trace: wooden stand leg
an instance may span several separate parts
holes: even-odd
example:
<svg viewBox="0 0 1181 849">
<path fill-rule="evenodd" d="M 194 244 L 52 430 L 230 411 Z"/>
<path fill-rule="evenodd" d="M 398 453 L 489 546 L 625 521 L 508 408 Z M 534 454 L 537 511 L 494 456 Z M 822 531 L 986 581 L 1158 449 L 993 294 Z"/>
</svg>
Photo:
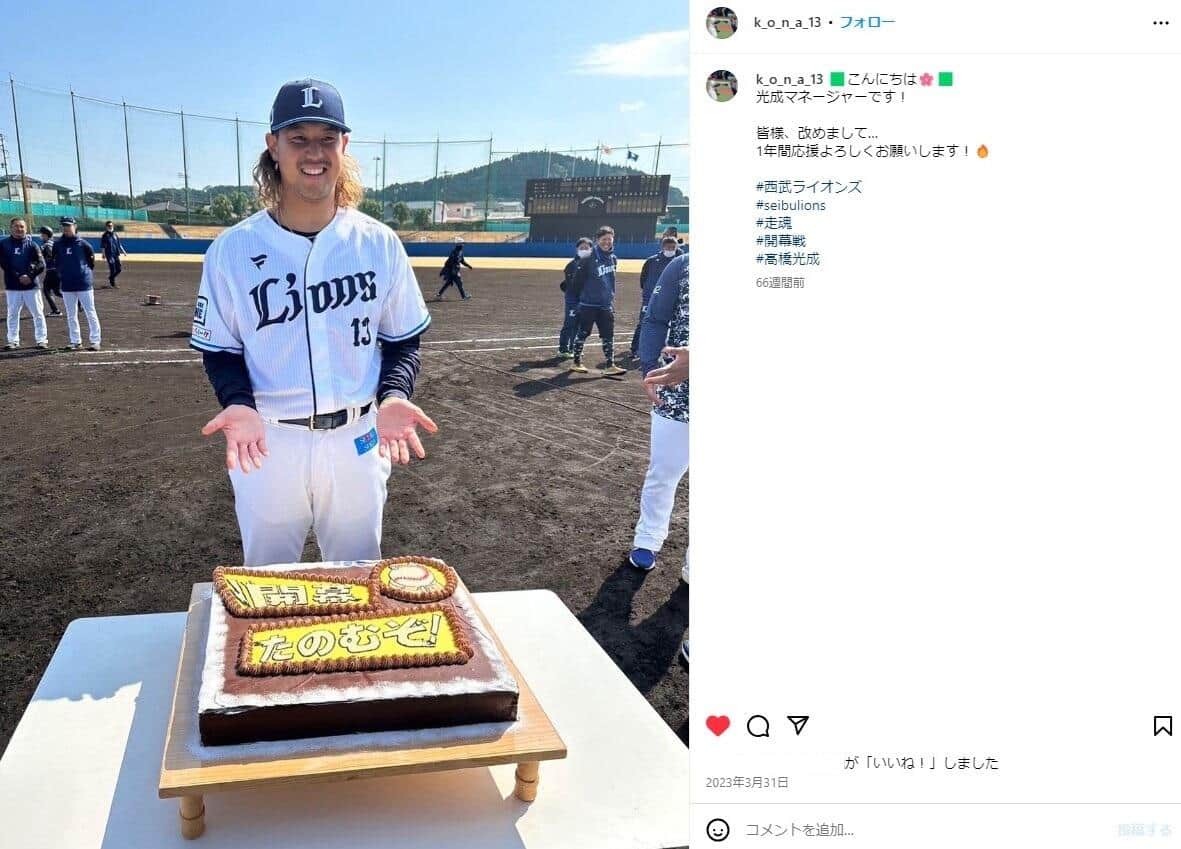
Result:
<svg viewBox="0 0 1181 849">
<path fill-rule="evenodd" d="M 205 809 L 202 796 L 196 795 L 194 796 L 183 796 L 180 800 L 180 823 L 181 833 L 184 838 L 189 840 L 198 839 L 205 831 Z"/>
<path fill-rule="evenodd" d="M 539 762 L 524 762 L 518 764 L 515 775 L 515 796 L 522 801 L 531 802 L 536 799 L 539 776 Z"/>
</svg>

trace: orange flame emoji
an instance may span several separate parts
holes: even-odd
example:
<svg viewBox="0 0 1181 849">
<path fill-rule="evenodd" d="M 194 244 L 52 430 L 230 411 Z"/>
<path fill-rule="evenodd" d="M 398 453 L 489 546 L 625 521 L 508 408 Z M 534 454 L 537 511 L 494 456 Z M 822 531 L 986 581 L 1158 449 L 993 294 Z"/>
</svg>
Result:
<svg viewBox="0 0 1181 849">
<path fill-rule="evenodd" d="M 977 156 L 982 159 L 987 158 L 989 154 L 989 149 L 983 144 L 978 147 L 977 152 Z"/>
</svg>

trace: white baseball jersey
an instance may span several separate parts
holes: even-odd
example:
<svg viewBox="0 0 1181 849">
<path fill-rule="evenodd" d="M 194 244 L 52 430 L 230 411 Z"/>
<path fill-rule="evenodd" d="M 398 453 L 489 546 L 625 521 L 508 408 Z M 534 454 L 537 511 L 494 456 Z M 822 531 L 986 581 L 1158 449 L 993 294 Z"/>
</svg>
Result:
<svg viewBox="0 0 1181 849">
<path fill-rule="evenodd" d="M 431 321 L 406 253 L 396 234 L 388 227 L 355 210 L 342 208 L 313 241 L 281 228 L 264 209 L 222 233 L 207 250 L 192 328 L 190 345 L 200 351 L 244 354 L 259 414 L 268 419 L 295 419 L 365 404 L 375 398 L 381 359 L 376 340 L 394 342 L 419 335 Z"/>
</svg>

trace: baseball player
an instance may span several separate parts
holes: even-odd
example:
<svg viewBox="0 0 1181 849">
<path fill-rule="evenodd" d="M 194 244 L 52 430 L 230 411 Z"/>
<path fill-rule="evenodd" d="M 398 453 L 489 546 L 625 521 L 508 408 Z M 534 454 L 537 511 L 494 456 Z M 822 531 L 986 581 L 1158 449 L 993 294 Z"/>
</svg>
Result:
<svg viewBox="0 0 1181 849">
<path fill-rule="evenodd" d="M 4 350 L 9 351 L 19 348 L 20 316 L 22 309 L 27 309 L 33 318 L 36 348 L 44 349 L 48 347 L 47 327 L 40 294 L 35 279 L 44 269 L 44 262 L 38 246 L 28 234 L 26 220 L 17 217 L 10 220 L 10 236 L 0 243 L 0 268 L 3 272 L 7 313 L 7 343 Z"/>
<path fill-rule="evenodd" d="M 122 270 L 120 255 L 126 255 L 126 251 L 122 246 L 119 236 L 115 233 L 113 221 L 107 220 L 105 224 L 105 228 L 101 238 L 101 246 L 104 258 L 108 265 L 109 283 L 110 288 L 117 288 L 116 279 Z"/>
<path fill-rule="evenodd" d="M 59 309 L 53 299 L 54 293 L 61 297 L 60 281 L 55 265 L 53 255 L 54 242 L 52 230 L 48 227 L 42 226 L 39 231 L 42 243 L 40 247 L 46 268 L 41 280 L 42 290 L 44 299 L 50 308 L 49 316 L 60 316 L 64 313 Z"/>
<path fill-rule="evenodd" d="M 677 488 L 689 465 L 689 380 L 685 379 L 671 386 L 662 385 L 661 377 L 687 375 L 688 355 L 684 350 L 679 357 L 676 352 L 689 347 L 689 256 L 683 255 L 673 259 L 665 269 L 653 290 L 642 330 L 640 345 L 641 369 L 645 376 L 644 387 L 653 403 L 650 434 L 650 461 L 640 499 L 640 517 L 636 526 L 629 562 L 637 568 L 648 572 L 655 567 L 657 555 L 667 536 Z M 673 362 L 668 368 L 661 369 L 661 353 L 673 354 Z M 687 560 L 681 575 L 688 581 Z"/>
<path fill-rule="evenodd" d="M 452 285 L 456 286 L 463 300 L 471 298 L 464 291 L 461 275 L 460 266 L 465 266 L 470 269 L 472 268 L 463 257 L 464 243 L 463 238 L 456 236 L 455 245 L 452 249 L 439 274 L 445 282 L 435 297 L 435 301 L 442 301 L 444 292 Z"/>
<path fill-rule="evenodd" d="M 431 321 L 404 248 L 392 229 L 356 211 L 364 193 L 357 162 L 346 153 L 350 134 L 339 92 L 328 83 L 309 79 L 283 84 L 273 103 L 269 134 L 253 174 L 264 209 L 222 233 L 207 251 L 192 327 L 191 346 L 202 352 L 206 370 L 223 410 L 201 429 L 206 436 L 221 432 L 226 439 L 226 457 L 247 566 L 299 561 L 309 528 L 313 528 L 324 561 L 379 558 L 382 517 L 392 463 L 409 464 L 411 454 L 426 457 L 417 429 L 436 432 L 435 422 L 409 400 L 419 368 L 419 338 Z"/>
<path fill-rule="evenodd" d="M 564 294 L 564 320 L 559 336 L 559 358 L 564 360 L 573 358 L 574 341 L 579 327 L 579 300 L 580 292 L 577 287 L 579 265 L 591 256 L 593 242 L 587 237 L 581 237 L 576 244 L 576 256 L 565 267 L 563 280 L 559 287 Z"/>
<path fill-rule="evenodd" d="M 647 258 L 643 264 L 640 277 L 641 295 L 641 308 L 639 318 L 631 341 L 630 354 L 632 359 L 638 358 L 640 334 L 644 319 L 644 315 L 653 289 L 663 270 L 679 252 L 676 236 L 670 234 L 663 237 L 661 243 L 661 251 Z"/>
<path fill-rule="evenodd" d="M 582 364 L 582 354 L 586 340 L 594 327 L 598 327 L 604 355 L 607 362 L 601 373 L 607 375 L 621 375 L 626 371 L 614 363 L 614 315 L 613 308 L 617 259 L 613 252 L 614 242 L 614 230 L 609 226 L 601 226 L 596 235 L 596 244 L 589 257 L 581 261 L 575 281 L 579 292 L 579 329 L 574 342 L 574 362 L 571 371 L 584 374 L 589 370 Z"/>
<path fill-rule="evenodd" d="M 54 243 L 54 260 L 60 280 L 69 340 L 67 350 L 78 350 L 81 345 L 81 332 L 77 313 L 80 306 L 86 315 L 89 337 L 89 350 L 101 351 L 101 328 L 94 300 L 93 270 L 95 266 L 95 254 L 89 242 L 77 236 L 75 218 L 63 216 L 60 220 L 63 235 Z"/>
</svg>

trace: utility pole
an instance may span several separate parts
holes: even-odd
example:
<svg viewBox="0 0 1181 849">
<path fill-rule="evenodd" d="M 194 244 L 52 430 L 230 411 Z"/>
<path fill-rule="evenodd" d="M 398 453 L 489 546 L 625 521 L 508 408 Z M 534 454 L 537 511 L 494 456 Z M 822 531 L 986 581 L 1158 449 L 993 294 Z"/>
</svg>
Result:
<svg viewBox="0 0 1181 849">
<path fill-rule="evenodd" d="M 79 144 L 74 92 L 71 87 L 70 94 L 74 133 L 76 158 L 80 191 L 79 199 L 82 219 L 86 219 L 85 193 L 82 178 L 82 173 L 80 157 L 80 148 Z"/>
<path fill-rule="evenodd" d="M 434 221 L 439 200 L 439 183 L 438 179 L 439 173 L 439 162 L 440 140 L 437 133 L 435 156 L 435 170 L 434 181 L 435 191 L 432 209 L 432 222 Z"/>
<path fill-rule="evenodd" d="M 26 218 L 31 217 L 31 210 L 28 195 L 28 182 L 23 163 L 23 157 L 17 105 L 15 94 L 15 82 L 10 74 L 10 86 L 13 106 L 14 126 L 16 133 L 18 160 L 18 166 L 20 170 L 24 213 Z"/>
<path fill-rule="evenodd" d="M 186 223 L 191 225 L 191 209 L 187 159 L 187 144 L 183 108 L 180 112 L 182 138 L 182 159 L 185 190 Z"/>
<path fill-rule="evenodd" d="M 658 143 L 656 148 L 653 171 L 654 175 L 658 173 L 662 139 L 662 137 L 658 139 Z"/>
<path fill-rule="evenodd" d="M 10 176 L 7 157 L 7 152 L 4 135 L 0 132 L 0 161 L 2 163 L 5 181 L 5 199 L 9 201 L 12 197 L 11 191 Z"/>
<path fill-rule="evenodd" d="M 486 176 L 485 207 L 485 231 L 487 231 L 490 213 L 491 197 L 491 177 L 493 157 L 493 140 L 492 135 L 490 132 L 489 145 L 489 155 Z"/>
<path fill-rule="evenodd" d="M 128 176 L 129 198 L 129 204 L 132 220 L 135 220 L 134 192 L 132 182 L 132 168 L 130 150 L 127 106 L 124 100 L 122 104 L 125 134 L 125 147 L 127 160 Z M 147 220 L 146 213 L 145 214 L 145 220 Z"/>
<path fill-rule="evenodd" d="M 379 163 L 380 163 L 383 157 L 374 155 L 375 168 L 374 187 L 374 199 L 377 200 L 378 190 Z"/>
</svg>

